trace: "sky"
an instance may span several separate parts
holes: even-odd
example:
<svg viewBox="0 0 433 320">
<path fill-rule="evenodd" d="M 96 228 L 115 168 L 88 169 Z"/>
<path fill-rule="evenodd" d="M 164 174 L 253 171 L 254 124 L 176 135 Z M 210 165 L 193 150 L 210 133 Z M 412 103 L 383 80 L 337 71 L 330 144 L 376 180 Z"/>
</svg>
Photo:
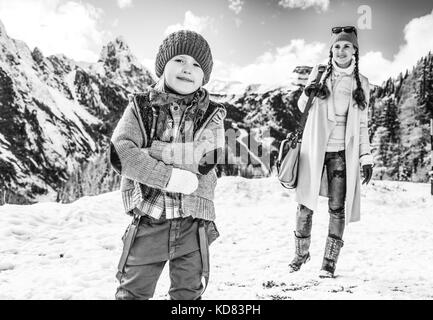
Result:
<svg viewBox="0 0 433 320">
<path fill-rule="evenodd" d="M 166 35 L 178 29 L 190 29 L 201 33 L 210 44 L 214 60 L 214 68 L 211 78 L 249 83 L 282 84 L 287 82 L 293 69 L 299 65 L 311 65 L 327 62 L 332 26 L 356 25 L 359 31 L 360 57 L 360 71 L 369 78 L 372 83 L 377 84 L 411 67 L 424 55 L 433 50 L 433 4 L 427 0 L 354 0 L 160 0 L 156 1 L 142 0 L 0 0 L 0 18 L 9 36 L 25 41 L 32 49 L 37 45 L 45 55 L 61 53 L 78 61 L 96 62 L 103 46 L 118 36 L 122 36 L 134 54 L 150 71 L 154 73 L 154 61 L 158 47 Z"/>
</svg>

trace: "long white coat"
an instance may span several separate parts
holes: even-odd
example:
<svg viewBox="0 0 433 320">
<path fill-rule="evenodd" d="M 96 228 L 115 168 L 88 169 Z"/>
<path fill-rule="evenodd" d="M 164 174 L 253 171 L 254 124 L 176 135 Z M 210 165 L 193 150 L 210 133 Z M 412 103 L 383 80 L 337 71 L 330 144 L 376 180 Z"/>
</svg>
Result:
<svg viewBox="0 0 433 320">
<path fill-rule="evenodd" d="M 318 195 L 328 197 L 328 183 L 326 169 L 324 165 L 324 161 L 327 143 L 331 133 L 336 124 L 332 89 L 331 94 L 326 100 L 315 98 L 311 107 L 303 134 L 299 161 L 298 182 L 296 190 L 296 201 L 314 211 L 317 209 Z M 368 134 L 368 107 L 361 111 L 352 98 L 349 106 L 345 137 L 346 177 L 346 200 L 345 205 L 346 223 L 360 221 L 360 155 L 370 154 L 370 148 Z M 367 102 L 369 101 L 369 84 L 368 79 L 360 74 L 361 83 Z M 308 97 L 303 93 L 298 101 L 298 107 L 303 113 Z M 318 70 L 317 65 L 310 74 L 307 85 L 316 78 Z M 353 78 L 352 85 L 352 91 L 356 89 L 356 82 Z M 329 76 L 327 80 L 328 88 L 332 88 Z"/>
</svg>

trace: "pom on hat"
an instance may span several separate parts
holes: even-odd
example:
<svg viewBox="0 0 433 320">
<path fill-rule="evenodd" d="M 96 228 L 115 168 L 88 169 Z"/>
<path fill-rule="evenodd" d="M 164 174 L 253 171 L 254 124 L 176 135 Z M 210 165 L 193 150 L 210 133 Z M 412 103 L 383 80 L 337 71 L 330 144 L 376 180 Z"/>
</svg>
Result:
<svg viewBox="0 0 433 320">
<path fill-rule="evenodd" d="M 193 31 L 187 30 L 180 30 L 170 34 L 165 38 L 160 46 L 156 57 L 155 70 L 157 77 L 161 77 L 164 71 L 165 66 L 169 60 L 178 55 L 184 54 L 193 57 L 200 65 L 204 73 L 204 84 L 206 84 L 209 80 L 213 65 L 213 60 L 210 48 L 208 42 L 199 34 Z"/>
</svg>

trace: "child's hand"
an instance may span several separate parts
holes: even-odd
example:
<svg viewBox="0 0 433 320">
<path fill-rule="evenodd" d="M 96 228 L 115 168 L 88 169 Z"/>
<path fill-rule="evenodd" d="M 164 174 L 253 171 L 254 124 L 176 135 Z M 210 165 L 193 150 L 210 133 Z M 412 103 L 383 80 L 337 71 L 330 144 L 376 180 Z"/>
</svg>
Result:
<svg viewBox="0 0 433 320">
<path fill-rule="evenodd" d="M 178 193 L 189 194 L 193 193 L 197 189 L 198 185 L 198 179 L 195 173 L 189 171 L 176 168 L 173 168 L 171 176 L 165 191 Z"/>
</svg>

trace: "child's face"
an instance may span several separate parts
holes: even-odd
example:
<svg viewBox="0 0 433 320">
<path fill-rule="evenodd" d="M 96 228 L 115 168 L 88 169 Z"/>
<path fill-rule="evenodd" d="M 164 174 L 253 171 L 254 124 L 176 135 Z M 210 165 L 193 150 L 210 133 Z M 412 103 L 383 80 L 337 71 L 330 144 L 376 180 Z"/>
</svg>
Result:
<svg viewBox="0 0 433 320">
<path fill-rule="evenodd" d="M 203 83 L 204 73 L 201 67 L 194 58 L 188 55 L 177 55 L 167 62 L 165 66 L 164 73 L 164 78 L 167 85 L 172 89 L 181 94 L 189 94 L 195 92 Z"/>
<path fill-rule="evenodd" d="M 348 41 L 337 41 L 332 47 L 333 58 L 337 64 L 341 67 L 348 67 L 350 64 L 353 56 L 356 50 L 352 43 Z"/>
</svg>

